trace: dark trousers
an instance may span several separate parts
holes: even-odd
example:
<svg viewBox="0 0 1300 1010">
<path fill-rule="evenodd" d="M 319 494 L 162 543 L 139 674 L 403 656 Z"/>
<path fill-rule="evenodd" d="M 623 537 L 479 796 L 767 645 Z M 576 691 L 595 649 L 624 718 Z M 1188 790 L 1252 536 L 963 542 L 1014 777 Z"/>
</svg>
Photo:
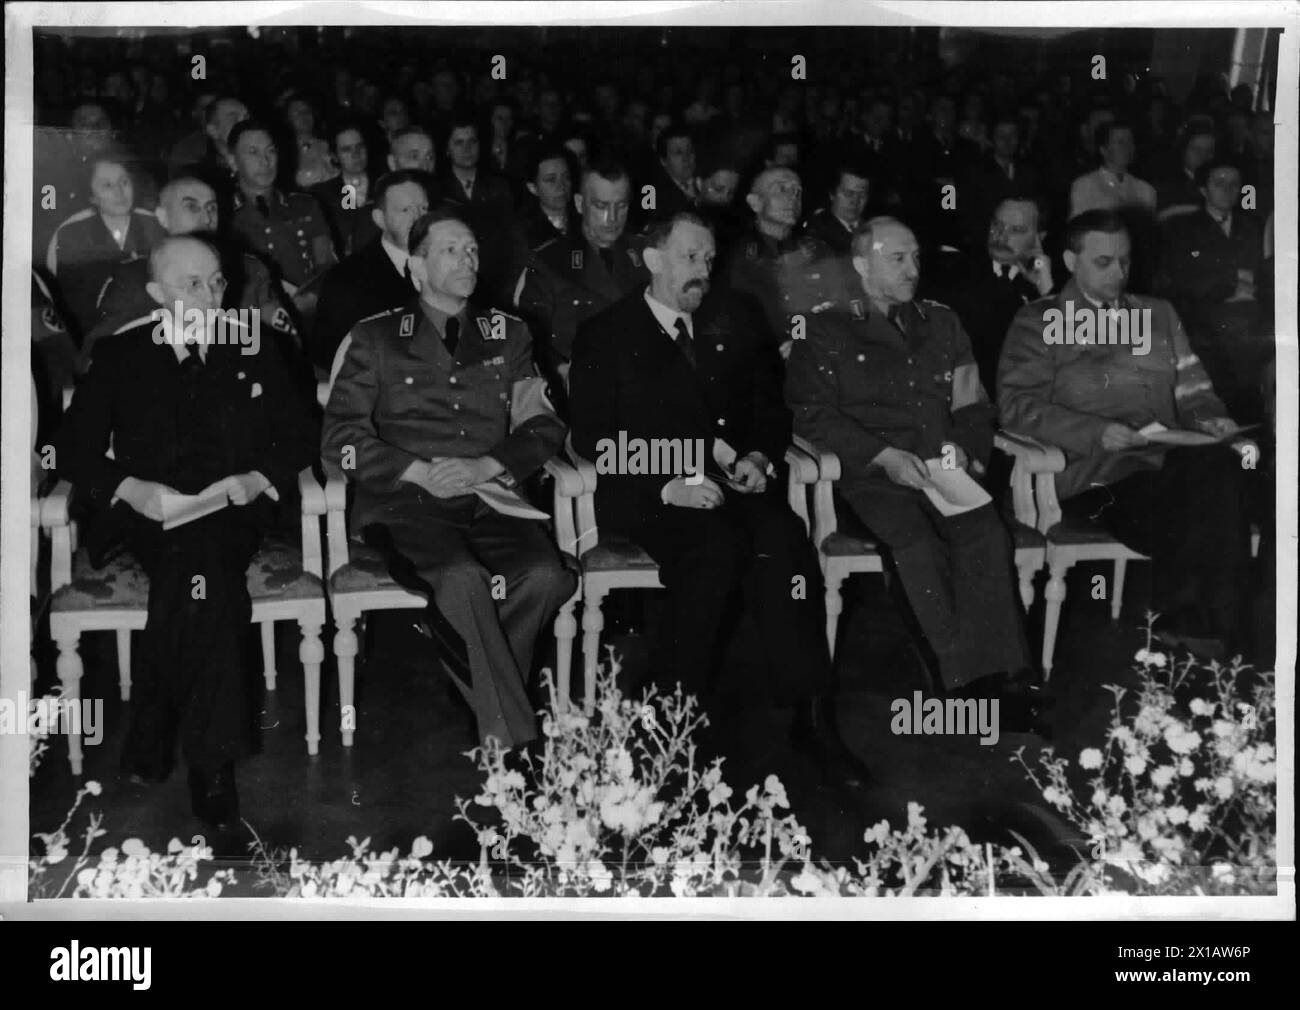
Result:
<svg viewBox="0 0 1300 1010">
<path fill-rule="evenodd" d="M 663 506 L 643 524 L 625 531 L 660 565 L 660 578 L 668 592 L 670 616 L 666 639 L 657 643 L 664 669 L 656 670 L 657 679 L 667 688 L 680 681 L 684 690 L 706 700 L 712 690 L 724 640 L 724 619 L 738 589 L 757 625 L 772 692 L 777 703 L 789 704 L 831 692 L 833 684 L 825 636 L 823 595 L 816 554 L 799 519 L 793 514 L 775 482 L 762 494 L 739 494 L 726 489 L 724 506 L 711 510 Z"/>
<path fill-rule="evenodd" d="M 244 650 L 252 613 L 247 587 L 247 571 L 270 511 L 261 500 L 243 508 L 231 507 L 170 531 L 133 513 L 128 529 L 128 546 L 150 578 L 147 619 L 132 685 L 131 720 L 122 758 L 126 767 L 162 770 L 171 766 L 178 734 L 186 764 L 210 773 L 224 763 L 246 756 L 252 749 L 252 720 L 247 689 Z"/>
<path fill-rule="evenodd" d="M 466 654 L 469 682 L 453 674 L 453 680 L 475 712 L 481 739 L 494 735 L 506 748 L 525 743 L 536 737 L 536 721 L 525 689 L 537 637 L 576 588 L 576 575 L 566 568 L 541 522 L 501 515 L 472 495 L 441 500 L 412 486 L 391 502 L 382 521 L 365 526 L 365 540 L 384 552 L 395 581 L 430 600 L 430 623 L 435 627 L 445 622 Z"/>
<path fill-rule="evenodd" d="M 1133 474 L 1109 486 L 1094 488 L 1070 500 L 1065 507 L 1073 514 L 1089 516 L 1127 546 L 1152 558 L 1152 596 L 1149 609 L 1167 615 L 1190 611 L 1205 630 L 1235 640 L 1242 626 L 1242 609 L 1248 594 L 1249 530 L 1245 509 L 1247 480 L 1260 480 L 1259 471 L 1243 469 L 1241 455 L 1227 446 L 1190 447 L 1168 450 L 1162 468 Z"/>
<path fill-rule="evenodd" d="M 842 491 L 843 497 L 871 533 L 888 549 L 914 616 L 937 659 L 945 688 L 955 688 L 989 674 L 1019 671 L 1030 664 L 1020 613 L 1011 539 L 991 504 L 951 518 L 940 514 L 923 493 L 879 478 L 851 484 Z"/>
</svg>

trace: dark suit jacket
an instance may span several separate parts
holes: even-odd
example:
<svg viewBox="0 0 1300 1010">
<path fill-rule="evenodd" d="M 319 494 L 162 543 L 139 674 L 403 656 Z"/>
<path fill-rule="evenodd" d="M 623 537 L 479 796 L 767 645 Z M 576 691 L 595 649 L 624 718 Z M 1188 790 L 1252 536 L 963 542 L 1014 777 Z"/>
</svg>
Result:
<svg viewBox="0 0 1300 1010">
<path fill-rule="evenodd" d="M 124 501 L 108 508 L 118 486 L 127 476 L 164 483 L 183 493 L 196 493 L 219 478 L 258 470 L 274 485 L 282 500 L 296 500 L 296 474 L 314 458 L 316 440 L 309 412 L 296 391 L 271 336 L 263 332 L 257 354 L 244 354 L 239 344 L 210 344 L 196 400 L 186 399 L 180 364 L 170 343 L 155 343 L 153 322 L 99 340 L 89 372 L 80 380 L 56 442 L 59 475 L 75 484 L 77 508 L 91 512 L 92 530 L 86 541 L 93 555 L 102 555 L 136 514 Z M 181 430 L 197 425 L 219 433 L 214 454 L 198 466 L 181 458 Z M 111 442 L 115 458 L 105 456 Z"/>
<path fill-rule="evenodd" d="M 741 456 L 758 450 L 780 468 L 790 438 L 791 418 L 781 396 L 780 363 L 773 346 L 765 340 L 747 302 L 725 293 L 712 292 L 692 318 L 696 367 L 692 366 L 654 317 L 639 287 L 579 327 L 569 379 L 573 446 L 581 456 L 596 462 L 601 439 L 656 438 L 703 439 L 707 470 L 717 469 L 712 456 L 715 437 L 723 439 Z M 661 490 L 672 476 L 656 475 L 602 474 L 597 484 L 596 504 L 602 526 L 630 532 L 662 513 Z"/>
<path fill-rule="evenodd" d="M 324 208 L 336 248 L 341 256 L 350 255 L 379 235 L 379 229 L 375 226 L 371 214 L 374 204 L 370 202 L 348 209 L 344 209 L 344 179 L 341 175 L 311 186 L 308 191 Z M 373 193 L 375 180 L 370 178 L 367 193 Z"/>
<path fill-rule="evenodd" d="M 378 238 L 330 269 L 322 284 L 312 341 L 312 363 L 328 371 L 340 343 L 358 321 L 406 303 L 414 297 L 414 288 L 406 278 L 397 272 Z"/>
<path fill-rule="evenodd" d="M 978 368 L 982 385 L 991 398 L 995 395 L 997 368 L 1003 342 L 1014 318 L 1023 306 L 1041 297 L 1035 285 L 1022 273 L 1010 280 L 1005 269 L 1000 277 L 994 273 L 991 259 L 985 252 L 966 259 L 959 275 L 949 284 L 935 291 L 935 298 L 955 310 L 969 338 Z"/>
</svg>

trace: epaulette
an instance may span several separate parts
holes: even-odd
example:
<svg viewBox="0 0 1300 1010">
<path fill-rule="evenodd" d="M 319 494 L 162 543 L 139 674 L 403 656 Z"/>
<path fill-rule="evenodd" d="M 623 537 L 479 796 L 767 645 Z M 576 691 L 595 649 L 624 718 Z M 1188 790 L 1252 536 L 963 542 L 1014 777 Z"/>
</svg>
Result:
<svg viewBox="0 0 1300 1010">
<path fill-rule="evenodd" d="M 927 305 L 937 307 L 946 310 L 950 312 L 955 311 L 949 306 L 936 300 L 926 298 L 919 300 Z"/>
<path fill-rule="evenodd" d="M 480 311 L 475 314 L 482 315 L 486 315 L 494 317 L 498 316 L 503 317 L 514 322 L 523 323 L 524 321 L 521 317 L 494 307 L 490 307 Z"/>
<path fill-rule="evenodd" d="M 409 307 L 405 306 L 398 307 L 382 311 L 361 319 L 357 321 L 356 325 L 380 319 L 386 316 L 394 315 L 402 312 L 409 311 Z"/>
<path fill-rule="evenodd" d="M 113 331 L 113 335 L 117 335 L 142 326 L 148 323 L 155 323 L 161 321 L 152 314 L 135 319 L 123 324 Z"/>
</svg>

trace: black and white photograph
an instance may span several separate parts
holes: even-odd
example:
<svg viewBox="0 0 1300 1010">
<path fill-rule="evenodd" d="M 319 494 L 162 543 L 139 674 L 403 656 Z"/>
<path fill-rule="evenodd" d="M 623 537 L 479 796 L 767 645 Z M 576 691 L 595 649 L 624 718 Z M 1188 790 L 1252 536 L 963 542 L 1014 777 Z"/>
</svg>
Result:
<svg viewBox="0 0 1300 1010">
<path fill-rule="evenodd" d="M 1294 728 L 1296 629 L 1297 6 L 1290 4 L 695 4 L 14 4 L 6 6 L 0 907 L 7 918 L 145 918 L 185 897 L 181 918 L 384 916 L 410 908 L 488 914 L 745 917 L 1294 920 Z M 1213 964 L 1119 943 L 1104 969 L 1249 976 L 1248 948 Z M 92 949 L 59 951 L 51 980 L 101 979 Z"/>
</svg>

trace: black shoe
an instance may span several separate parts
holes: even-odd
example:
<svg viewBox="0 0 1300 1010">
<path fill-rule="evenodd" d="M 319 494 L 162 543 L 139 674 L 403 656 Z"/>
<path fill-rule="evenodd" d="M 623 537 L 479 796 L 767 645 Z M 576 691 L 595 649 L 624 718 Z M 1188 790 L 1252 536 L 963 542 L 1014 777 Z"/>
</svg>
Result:
<svg viewBox="0 0 1300 1010">
<path fill-rule="evenodd" d="M 861 788 L 870 784 L 873 778 L 864 763 L 848 747 L 839 734 L 830 700 L 826 698 L 819 698 L 797 705 L 790 738 L 793 750 L 812 760 L 819 770 L 823 783 L 829 786 L 840 785 Z"/>
<path fill-rule="evenodd" d="M 1030 733 L 1050 741 L 1053 736 L 1052 726 L 1047 720 L 1047 714 L 1055 705 L 1055 698 L 1045 695 L 1037 685 L 1037 679 L 1031 674 L 995 674 L 979 678 L 972 682 L 947 690 L 946 694 L 948 698 L 997 700 L 999 732 Z"/>
<path fill-rule="evenodd" d="M 199 819 L 219 831 L 229 830 L 239 823 L 239 805 L 232 762 L 225 762 L 215 773 L 209 774 L 194 766 L 189 769 L 189 784 L 191 792 L 193 813 Z"/>
<path fill-rule="evenodd" d="M 136 786 L 150 786 L 164 783 L 170 776 L 173 769 L 171 765 L 153 764 L 146 761 L 135 761 L 123 759 L 120 768 L 120 776 Z"/>
</svg>

